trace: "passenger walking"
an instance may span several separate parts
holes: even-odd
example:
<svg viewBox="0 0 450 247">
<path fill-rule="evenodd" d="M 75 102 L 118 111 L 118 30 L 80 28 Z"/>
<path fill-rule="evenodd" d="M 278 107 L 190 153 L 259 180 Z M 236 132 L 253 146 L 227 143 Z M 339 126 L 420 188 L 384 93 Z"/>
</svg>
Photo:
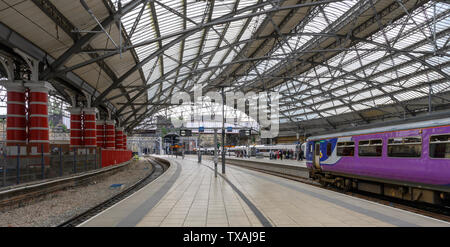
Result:
<svg viewBox="0 0 450 247">
<path fill-rule="evenodd" d="M 303 145 L 301 145 L 300 148 L 299 157 L 300 161 L 303 161 L 304 154 Z"/>
</svg>

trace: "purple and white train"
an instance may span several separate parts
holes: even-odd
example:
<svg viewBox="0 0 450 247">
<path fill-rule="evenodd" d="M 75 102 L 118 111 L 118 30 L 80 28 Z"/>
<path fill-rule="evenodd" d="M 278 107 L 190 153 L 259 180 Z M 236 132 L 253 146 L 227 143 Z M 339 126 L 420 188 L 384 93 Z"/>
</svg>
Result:
<svg viewBox="0 0 450 247">
<path fill-rule="evenodd" d="M 356 189 L 385 195 L 413 201 L 420 201 L 435 204 L 449 204 L 450 198 L 450 118 L 440 119 L 361 130 L 350 131 L 318 136 L 313 136 L 308 138 L 305 152 L 307 165 L 310 170 L 310 177 L 316 179 L 323 185 L 331 184 L 343 189 Z"/>
</svg>

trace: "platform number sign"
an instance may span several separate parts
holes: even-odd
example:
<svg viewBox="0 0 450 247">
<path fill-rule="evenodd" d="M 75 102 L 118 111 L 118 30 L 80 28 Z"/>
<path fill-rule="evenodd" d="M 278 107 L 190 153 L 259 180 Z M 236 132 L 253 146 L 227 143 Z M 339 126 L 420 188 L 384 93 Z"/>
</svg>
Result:
<svg viewBox="0 0 450 247">
<path fill-rule="evenodd" d="M 232 132 L 232 127 L 227 127 L 227 132 Z"/>
<path fill-rule="evenodd" d="M 199 132 L 204 132 L 204 127 L 199 127 Z"/>
</svg>

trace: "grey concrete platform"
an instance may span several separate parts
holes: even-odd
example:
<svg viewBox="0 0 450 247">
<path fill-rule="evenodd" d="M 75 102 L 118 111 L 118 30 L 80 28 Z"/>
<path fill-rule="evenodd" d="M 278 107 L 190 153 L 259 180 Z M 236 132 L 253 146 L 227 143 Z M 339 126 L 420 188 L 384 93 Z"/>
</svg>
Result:
<svg viewBox="0 0 450 247">
<path fill-rule="evenodd" d="M 226 157 L 226 159 L 244 160 L 260 162 L 268 163 L 273 164 L 286 165 L 293 166 L 306 167 L 306 160 L 300 161 L 288 159 L 279 160 L 281 159 L 274 160 L 271 160 L 267 158 L 257 158 L 253 157 L 249 158 L 242 158 L 230 157 Z"/>
<path fill-rule="evenodd" d="M 173 158 L 165 156 L 172 164 L 168 171 L 156 180 L 121 202 L 85 222 L 82 226 L 412 226 L 450 226 L 449 223 L 413 213 L 345 195 L 298 182 L 230 165 L 226 167 L 226 175 L 220 175 L 221 167 L 218 167 L 219 175 L 215 178 L 213 163 L 204 159 L 202 164 L 197 163 L 195 157 Z"/>
</svg>

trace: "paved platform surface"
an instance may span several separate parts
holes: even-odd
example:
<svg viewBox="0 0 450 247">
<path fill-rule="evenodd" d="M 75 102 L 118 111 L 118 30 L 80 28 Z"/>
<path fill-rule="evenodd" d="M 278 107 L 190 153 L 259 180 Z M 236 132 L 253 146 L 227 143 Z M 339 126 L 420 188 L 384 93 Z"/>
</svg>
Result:
<svg viewBox="0 0 450 247">
<path fill-rule="evenodd" d="M 306 164 L 306 160 L 301 161 L 286 159 L 281 160 L 279 159 L 275 160 L 271 160 L 267 158 L 257 158 L 253 157 L 249 158 L 242 158 L 230 157 L 226 157 L 226 159 L 232 159 L 241 160 L 252 161 L 268 163 L 272 164 L 276 164 L 294 166 L 307 167 Z"/>
<path fill-rule="evenodd" d="M 215 177 L 212 161 L 204 160 L 202 164 L 197 164 L 196 160 L 191 157 L 174 159 L 165 157 L 172 162 L 171 167 L 160 177 L 136 193 L 81 225 L 82 226 L 241 226 L 450 226 L 449 223 L 371 202 L 297 182 L 250 170 L 230 165 L 226 166 L 226 174 Z M 219 165 L 218 170 L 220 175 L 221 166 Z"/>
<path fill-rule="evenodd" d="M 234 156 L 226 156 L 226 159 L 244 160 L 249 161 L 254 161 L 268 163 L 284 165 L 307 167 L 306 164 L 306 160 L 300 161 L 288 159 L 279 160 L 281 159 L 273 160 L 275 159 L 272 160 L 268 158 L 257 158 L 253 157 L 247 158 L 238 158 Z M 197 155 L 185 155 L 186 158 L 191 159 L 197 161 Z M 201 159 L 208 160 L 212 160 L 213 156 L 208 155 L 204 155 Z M 167 157 L 171 157 L 173 156 L 169 156 Z"/>
</svg>

